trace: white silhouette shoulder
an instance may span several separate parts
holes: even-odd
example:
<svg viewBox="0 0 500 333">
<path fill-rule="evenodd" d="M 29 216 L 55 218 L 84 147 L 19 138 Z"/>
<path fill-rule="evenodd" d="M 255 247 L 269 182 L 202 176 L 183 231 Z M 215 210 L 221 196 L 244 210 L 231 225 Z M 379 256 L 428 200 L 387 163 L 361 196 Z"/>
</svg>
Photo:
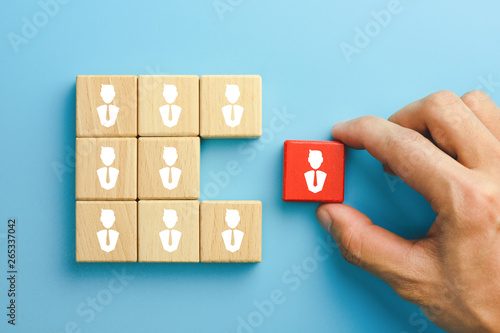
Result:
<svg viewBox="0 0 500 333">
<path fill-rule="evenodd" d="M 167 229 L 160 232 L 159 234 L 162 244 L 164 250 L 168 252 L 174 252 L 178 248 L 180 241 L 182 233 L 180 231 L 176 230 L 171 230 Z M 171 244 L 169 244 L 169 240 L 171 240 Z"/>
<path fill-rule="evenodd" d="M 164 187 L 170 190 L 171 190 L 177 187 L 179 182 L 182 171 L 181 169 L 174 167 L 165 167 L 159 171 L 162 181 Z M 171 178 L 171 182 L 170 183 L 169 178 Z"/>
<path fill-rule="evenodd" d="M 239 250 L 245 233 L 239 230 L 233 230 L 229 229 L 222 232 L 222 235 L 226 249 L 231 252 L 235 252 Z M 234 245 L 231 244 L 231 239 L 233 235 L 234 237 Z"/>
<path fill-rule="evenodd" d="M 119 173 L 119 170 L 113 167 L 103 167 L 97 170 L 98 177 L 101 187 L 107 190 L 109 190 L 115 187 Z M 109 169 L 109 182 L 106 181 L 107 177 L 108 171 Z"/>
<path fill-rule="evenodd" d="M 180 117 L 181 112 L 182 108 L 176 105 L 171 105 L 167 104 L 167 105 L 162 106 L 159 108 L 162 119 L 164 125 L 170 128 L 176 126 Z"/>
<path fill-rule="evenodd" d="M 107 229 L 97 232 L 97 235 L 101 249 L 106 252 L 110 252 L 114 250 L 116 246 L 119 234 L 119 232 L 115 230 L 105 230 Z M 109 244 L 107 244 L 108 232 L 109 234 Z"/>
<path fill-rule="evenodd" d="M 322 191 L 325 181 L 327 174 L 324 172 L 319 170 L 315 171 L 316 170 L 311 170 L 305 173 L 304 174 L 304 175 L 308 189 L 310 192 L 315 193 Z M 315 172 L 316 173 L 317 180 L 316 178 L 317 185 L 315 187 L 314 182 Z"/>
<path fill-rule="evenodd" d="M 222 106 L 222 111 L 225 121 L 227 125 L 234 128 L 235 127 L 239 125 L 241 121 L 244 109 L 242 106 L 238 105 L 227 105 L 223 107 Z"/>
<path fill-rule="evenodd" d="M 102 125 L 108 128 L 114 125 L 116 121 L 119 110 L 118 106 L 112 105 L 102 105 L 98 107 L 97 106 L 97 110 L 100 121 Z M 109 115 L 109 120 L 107 119 L 108 117 Z"/>
</svg>

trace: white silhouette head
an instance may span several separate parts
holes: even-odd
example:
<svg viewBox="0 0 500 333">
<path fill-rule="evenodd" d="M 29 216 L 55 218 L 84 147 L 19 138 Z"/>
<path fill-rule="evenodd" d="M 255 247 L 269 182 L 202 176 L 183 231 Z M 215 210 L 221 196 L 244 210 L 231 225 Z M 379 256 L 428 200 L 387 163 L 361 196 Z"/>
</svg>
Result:
<svg viewBox="0 0 500 333">
<path fill-rule="evenodd" d="M 178 93 L 177 89 L 175 85 L 170 85 L 164 84 L 164 86 L 163 95 L 167 103 L 170 104 L 174 103 L 178 95 Z"/>
<path fill-rule="evenodd" d="M 111 147 L 101 147 L 101 153 L 100 157 L 103 163 L 107 166 L 109 166 L 114 162 L 115 158 L 115 153 L 113 148 Z"/>
<path fill-rule="evenodd" d="M 178 218 L 176 210 L 172 209 L 164 209 L 164 211 L 163 220 L 167 228 L 172 229 L 176 224 L 178 220 Z"/>
<path fill-rule="evenodd" d="M 101 84 L 101 90 L 100 94 L 103 100 L 106 104 L 108 104 L 112 102 L 115 96 L 115 92 L 114 87 L 113 85 L 109 85 Z"/>
<path fill-rule="evenodd" d="M 178 158 L 178 156 L 177 151 L 175 147 L 164 147 L 163 159 L 168 166 L 173 166 L 176 162 Z"/>
<path fill-rule="evenodd" d="M 110 209 L 102 209 L 101 211 L 101 215 L 100 220 L 105 228 L 108 229 L 112 227 L 115 221 L 115 218 L 114 211 Z"/>
<path fill-rule="evenodd" d="M 226 209 L 226 213 L 225 220 L 229 227 L 232 229 L 236 228 L 240 221 L 240 218 L 239 211 L 235 209 Z"/>
<path fill-rule="evenodd" d="M 309 150 L 309 154 L 308 161 L 311 167 L 315 170 L 319 168 L 323 162 L 322 152 L 318 150 Z"/>
<path fill-rule="evenodd" d="M 238 85 L 226 85 L 226 90 L 225 95 L 228 101 L 232 104 L 236 103 L 238 100 L 240 96 L 240 93 Z"/>
</svg>

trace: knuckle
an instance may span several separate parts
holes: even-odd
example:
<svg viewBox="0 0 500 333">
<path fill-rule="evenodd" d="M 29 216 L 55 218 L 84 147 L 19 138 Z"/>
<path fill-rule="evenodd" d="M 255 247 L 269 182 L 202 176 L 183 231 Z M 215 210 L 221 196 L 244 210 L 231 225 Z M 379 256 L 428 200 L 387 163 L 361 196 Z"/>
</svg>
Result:
<svg viewBox="0 0 500 333">
<path fill-rule="evenodd" d="M 421 111 L 423 115 L 432 126 L 432 136 L 443 139 L 450 130 L 460 130 L 467 131 L 467 133 L 474 132 L 477 123 L 471 119 L 472 113 L 466 111 L 464 106 L 465 102 L 458 96 L 450 91 L 444 90 L 431 94 L 424 99 L 423 107 Z"/>
<path fill-rule="evenodd" d="M 482 211 L 486 214 L 485 219 L 492 224 L 498 226 L 500 225 L 500 189 L 493 184 L 488 182 L 482 185 L 482 189 L 480 192 L 479 197 L 475 200 L 481 201 L 481 206 L 485 209 Z"/>
<path fill-rule="evenodd" d="M 380 118 L 377 117 L 372 115 L 365 115 L 367 116 L 363 116 L 356 119 L 357 127 L 361 129 L 362 131 L 369 128 L 373 127 L 374 123 L 378 121 Z"/>
<path fill-rule="evenodd" d="M 386 144 L 388 149 L 399 153 L 406 150 L 410 147 L 416 143 L 420 142 L 424 138 L 418 132 L 411 130 L 405 129 L 394 135 L 388 137 Z"/>
<path fill-rule="evenodd" d="M 500 192 L 499 188 L 495 185 L 491 183 L 486 183 L 483 190 L 484 192 L 483 197 L 484 195 L 484 200 L 488 205 L 495 204 L 499 204 L 500 202 Z"/>
<path fill-rule="evenodd" d="M 464 103 L 471 108 L 474 108 L 480 106 L 485 100 L 489 99 L 489 96 L 483 91 L 479 90 L 475 90 L 465 93 L 461 98 Z"/>
<path fill-rule="evenodd" d="M 493 204 L 497 200 L 499 195 L 498 190 L 495 185 L 488 182 L 482 182 L 475 179 L 471 179 L 466 181 L 462 184 L 463 190 L 466 195 L 466 200 L 474 204 L 489 205 Z"/>
<path fill-rule="evenodd" d="M 479 224 L 487 228 L 493 226 L 500 227 L 500 189 L 499 185 L 487 180 L 479 180 L 475 177 L 470 177 L 460 183 L 460 190 L 461 195 L 454 195 L 451 207 L 453 215 L 458 217 L 466 222 L 466 225 L 472 225 L 477 226 Z M 463 207 L 467 207 L 466 211 Z"/>
<path fill-rule="evenodd" d="M 426 106 L 424 109 L 430 112 L 433 112 L 437 110 L 440 110 L 456 103 L 461 99 L 454 93 L 450 91 L 446 90 L 442 90 L 434 93 L 424 98 L 424 105 Z"/>
</svg>

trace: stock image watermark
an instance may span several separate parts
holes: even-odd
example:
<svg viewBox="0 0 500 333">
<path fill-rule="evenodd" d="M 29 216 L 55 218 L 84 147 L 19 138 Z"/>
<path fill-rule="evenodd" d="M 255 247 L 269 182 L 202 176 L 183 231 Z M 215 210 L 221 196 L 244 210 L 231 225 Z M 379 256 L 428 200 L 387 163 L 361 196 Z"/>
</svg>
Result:
<svg viewBox="0 0 500 333">
<path fill-rule="evenodd" d="M 403 10 L 403 7 L 400 0 L 390 0 L 387 4 L 385 9 L 375 11 L 375 10 L 370 11 L 371 20 L 367 21 L 363 26 L 354 26 L 354 36 L 351 42 L 340 42 L 339 47 L 346 61 L 350 63 L 354 55 L 358 55 L 371 44 L 372 41 L 379 36 L 382 31 L 390 25 L 394 17 L 395 16 L 401 14 Z"/>
<path fill-rule="evenodd" d="M 6 307 L 7 311 L 6 315 L 8 324 L 15 326 L 17 318 L 17 306 L 18 308 L 17 300 L 18 288 L 17 284 L 18 278 L 18 273 L 17 250 L 18 242 L 16 237 L 17 227 L 17 218 L 9 218 L 7 221 L 7 268 L 6 272 L 8 284 L 8 288 L 6 293 L 8 298 L 8 303 Z"/>
<path fill-rule="evenodd" d="M 396 185 L 399 183 L 404 183 L 399 177 L 387 174 L 388 173 L 384 173 L 384 177 L 388 185 L 391 192 L 394 193 L 396 190 Z"/>
<path fill-rule="evenodd" d="M 431 321 L 433 321 L 443 313 L 445 308 L 442 304 L 453 304 L 458 297 L 460 293 L 464 291 L 465 287 L 456 281 L 453 282 L 446 280 L 444 282 L 445 286 L 436 295 L 436 303 L 442 305 L 438 307 L 432 306 L 426 307 L 425 312 L 421 309 L 410 314 L 408 318 L 408 324 L 415 330 L 411 332 L 422 333 L 426 331 Z M 399 333 L 412 333 L 408 331 L 402 331 Z"/>
<path fill-rule="evenodd" d="M 224 21 L 225 17 L 227 13 L 232 12 L 244 2 L 244 0 L 214 0 L 212 3 L 214 9 L 220 20 L 220 21 Z"/>
<path fill-rule="evenodd" d="M 208 199 L 214 198 L 225 188 L 230 185 L 232 179 L 240 174 L 244 171 L 244 167 L 255 160 L 261 151 L 265 150 L 266 146 L 273 142 L 277 134 L 285 130 L 297 116 L 289 112 L 286 107 L 279 109 L 275 107 L 272 111 L 272 116 L 267 125 L 262 130 L 262 136 L 257 140 L 240 144 L 237 149 L 239 156 L 243 156 L 246 163 L 243 164 L 233 158 L 226 163 L 224 170 L 212 171 L 209 172 L 210 181 L 203 185 L 201 192 L 202 196 Z"/>
<path fill-rule="evenodd" d="M 478 84 L 475 88 L 475 90 L 481 90 L 490 95 L 496 92 L 497 88 L 499 88 L 500 86 L 500 82 L 496 81 L 494 81 L 493 76 L 493 74 L 490 74 L 485 77 L 481 75 L 477 78 L 479 83 Z"/>
<path fill-rule="evenodd" d="M 304 282 L 310 279 L 320 266 L 320 264 L 328 259 L 336 252 L 338 252 L 338 246 L 328 234 L 325 238 L 318 238 L 316 246 L 311 254 L 300 261 L 292 265 L 281 274 L 281 286 L 271 290 L 268 297 L 262 300 L 254 300 L 252 303 L 252 310 L 246 314 L 236 318 L 237 326 L 235 330 L 238 333 L 252 333 L 265 324 L 266 320 L 270 318 L 275 312 L 278 306 L 285 304 L 288 299 L 302 286 Z"/>
<path fill-rule="evenodd" d="M 262 128 L 262 135 L 259 140 L 253 141 L 249 143 L 243 143 L 238 146 L 238 154 L 244 157 L 247 163 L 253 162 L 257 157 L 259 153 L 265 149 L 267 145 L 274 141 L 276 134 L 285 130 L 297 116 L 288 111 L 286 107 L 280 108 L 274 108 L 272 111 L 272 116 L 269 121 L 267 126 Z M 226 164 L 223 170 L 209 172 L 210 181 L 203 186 L 202 191 L 202 195 L 208 198 L 213 198 L 217 196 L 221 190 L 229 186 L 232 178 L 239 175 L 243 172 L 243 164 L 234 159 L 230 159 Z M 59 182 L 63 182 L 70 177 L 72 181 L 76 165 L 76 152 L 74 147 L 68 145 L 64 147 L 65 153 L 63 161 L 52 161 L 51 166 L 55 176 Z M 84 161 L 87 156 L 88 152 L 84 151 L 78 152 L 81 161 Z"/>
<path fill-rule="evenodd" d="M 67 145 L 64 148 L 64 159 L 61 161 L 51 161 L 51 168 L 57 180 L 61 183 L 69 176 L 71 176 L 70 179 L 73 180 L 73 176 L 76 166 L 76 154 L 75 147 Z M 147 65 L 145 68 L 146 73 L 149 75 L 167 75 L 169 72 L 162 70 L 159 64 L 154 65 Z M 88 156 L 86 152 L 79 152 L 83 161 L 86 156 Z M 152 90 L 152 86 L 145 85 L 145 89 Z M 0 236 L 1 239 L 1 233 Z"/>
<path fill-rule="evenodd" d="M 9 32 L 6 36 L 14 53 L 16 54 L 20 52 L 22 46 L 27 44 L 39 34 L 41 30 L 49 24 L 59 13 L 62 5 L 68 4 L 72 0 L 41 0 L 37 2 L 38 10 L 31 15 L 21 17 L 21 25 L 18 31 L 14 32 L 14 31 Z"/>
<path fill-rule="evenodd" d="M 90 296 L 87 297 L 76 306 L 75 313 L 79 319 L 66 322 L 63 329 L 58 332 L 73 333 L 80 333 L 85 331 L 82 327 L 91 323 L 94 321 L 98 314 L 104 312 L 105 309 L 112 304 L 113 300 L 126 289 L 135 278 L 135 276 L 127 274 L 123 268 L 121 272 L 114 270 L 111 271 L 112 276 L 109 280 L 106 286 Z"/>
</svg>

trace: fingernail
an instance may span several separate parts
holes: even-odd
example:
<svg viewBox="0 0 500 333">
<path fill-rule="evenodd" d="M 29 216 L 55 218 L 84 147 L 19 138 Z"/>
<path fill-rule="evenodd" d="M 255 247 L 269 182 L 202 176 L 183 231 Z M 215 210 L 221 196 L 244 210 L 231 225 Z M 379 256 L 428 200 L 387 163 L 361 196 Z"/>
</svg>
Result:
<svg viewBox="0 0 500 333">
<path fill-rule="evenodd" d="M 316 216 L 320 224 L 323 228 L 325 230 L 329 233 L 330 233 L 330 229 L 332 224 L 332 220 L 330 216 L 327 212 L 327 211 L 323 209 L 319 209 L 316 214 Z"/>
<path fill-rule="evenodd" d="M 346 122 L 347 124 L 347 120 L 343 120 L 345 121 L 341 121 L 335 124 L 334 124 L 333 128 L 337 128 L 343 126 Z"/>
<path fill-rule="evenodd" d="M 334 125 L 331 132 L 332 132 L 332 136 L 334 136 L 334 132 L 344 125 L 346 122 L 347 124 L 347 120 L 345 120 L 340 122 L 339 122 L 335 124 Z"/>
</svg>

